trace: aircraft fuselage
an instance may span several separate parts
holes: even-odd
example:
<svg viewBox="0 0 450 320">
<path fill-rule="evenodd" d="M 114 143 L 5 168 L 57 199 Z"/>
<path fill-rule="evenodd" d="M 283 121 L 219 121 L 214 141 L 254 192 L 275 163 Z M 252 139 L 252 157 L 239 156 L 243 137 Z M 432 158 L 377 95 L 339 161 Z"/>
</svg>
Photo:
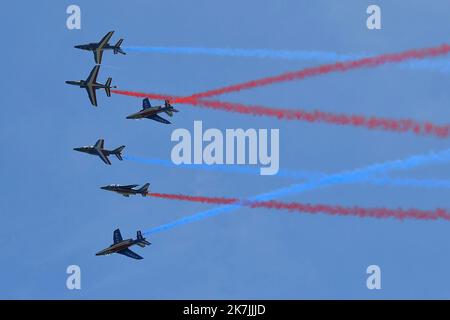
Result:
<svg viewBox="0 0 450 320">
<path fill-rule="evenodd" d="M 99 152 L 101 152 L 105 154 L 106 155 L 108 155 L 108 152 L 104 152 L 108 150 L 99 150 L 93 147 L 80 147 L 78 148 L 74 148 L 75 152 L 76 151 L 87 153 L 93 155 L 98 155 Z"/>
<path fill-rule="evenodd" d="M 102 154 L 106 157 L 111 155 L 115 153 L 114 152 L 110 150 L 101 149 L 97 149 L 93 147 L 81 147 L 77 148 L 74 148 L 74 150 L 92 155 L 97 155 L 98 157 L 101 153 Z"/>
<path fill-rule="evenodd" d="M 134 189 L 138 187 L 138 185 L 119 185 L 115 184 L 99 187 L 104 190 L 115 192 L 122 195 L 126 197 L 128 197 L 131 195 L 136 195 L 140 194 L 145 197 L 146 195 L 147 197 L 148 191 L 149 183 L 145 183 L 141 188 L 136 189 Z"/>
<path fill-rule="evenodd" d="M 96 82 L 92 83 L 88 83 L 88 82 L 84 80 L 79 80 L 81 81 L 66 81 L 66 84 L 75 85 L 80 87 L 81 88 L 92 88 L 97 89 L 110 88 L 110 86 L 106 86 L 105 84 L 98 83 Z"/>
<path fill-rule="evenodd" d="M 153 107 L 143 110 L 142 110 L 134 114 L 130 115 L 125 118 L 129 119 L 140 119 L 148 117 L 165 111 L 165 108 L 159 107 Z"/>
<path fill-rule="evenodd" d="M 125 196 L 134 195 L 141 193 L 137 191 L 138 190 L 124 188 L 116 187 L 102 187 L 102 189 L 115 192 Z"/>
<path fill-rule="evenodd" d="M 112 254 L 117 252 L 128 248 L 133 245 L 137 244 L 137 241 L 132 239 L 126 239 L 128 240 L 124 240 L 116 244 L 114 244 L 96 253 L 97 256 L 103 255 L 107 255 Z"/>
<path fill-rule="evenodd" d="M 111 190 L 113 191 L 126 196 L 130 195 L 134 195 L 138 193 L 137 192 L 133 190 L 117 189 L 115 190 Z"/>
<path fill-rule="evenodd" d="M 94 51 L 98 49 L 99 45 L 98 43 L 88 43 L 90 44 L 79 45 L 73 46 L 76 48 L 84 50 L 93 51 Z M 102 50 L 112 50 L 116 47 L 109 44 L 106 44 L 106 45 L 102 47 Z"/>
</svg>

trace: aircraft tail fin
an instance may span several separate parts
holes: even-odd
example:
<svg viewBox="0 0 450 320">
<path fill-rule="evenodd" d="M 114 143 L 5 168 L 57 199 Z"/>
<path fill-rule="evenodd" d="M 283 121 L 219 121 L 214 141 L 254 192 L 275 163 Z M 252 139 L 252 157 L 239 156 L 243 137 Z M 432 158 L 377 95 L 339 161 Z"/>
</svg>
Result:
<svg viewBox="0 0 450 320">
<path fill-rule="evenodd" d="M 147 183 L 145 184 L 139 189 L 138 190 L 141 194 L 141 195 L 145 197 L 147 195 L 148 191 L 148 189 L 150 185 L 151 184 Z"/>
<path fill-rule="evenodd" d="M 170 100 L 165 100 L 164 104 L 165 110 L 164 110 L 167 115 L 171 117 L 173 116 L 173 112 L 180 112 L 172 106 L 169 101 Z"/>
<path fill-rule="evenodd" d="M 137 244 L 141 247 L 145 247 L 146 245 L 150 245 L 151 243 L 146 240 L 142 235 L 142 232 L 141 231 L 137 231 Z"/>
<path fill-rule="evenodd" d="M 108 97 L 112 96 L 111 95 L 111 91 L 112 85 L 111 87 L 112 79 L 113 78 L 109 77 L 106 82 L 105 85 L 105 91 Z"/>
<path fill-rule="evenodd" d="M 112 152 L 119 160 L 123 160 L 122 156 L 122 152 L 125 147 L 124 145 L 122 146 L 121 146 L 113 150 Z"/>
<path fill-rule="evenodd" d="M 180 112 L 172 106 L 169 101 L 170 100 L 165 100 L 164 105 L 164 111 L 167 115 L 171 117 L 173 116 L 173 112 Z"/>
<path fill-rule="evenodd" d="M 126 54 L 120 47 L 123 41 L 123 39 L 120 39 L 114 46 L 113 53 L 115 54 L 119 53 L 124 55 Z"/>
</svg>

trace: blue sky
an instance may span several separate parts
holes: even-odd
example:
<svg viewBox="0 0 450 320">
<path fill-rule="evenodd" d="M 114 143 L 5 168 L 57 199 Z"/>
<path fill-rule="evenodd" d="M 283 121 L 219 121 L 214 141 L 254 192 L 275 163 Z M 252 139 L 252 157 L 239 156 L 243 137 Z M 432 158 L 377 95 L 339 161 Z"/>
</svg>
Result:
<svg viewBox="0 0 450 320">
<path fill-rule="evenodd" d="M 0 270 L 0 298 L 75 299 L 109 298 L 116 299 L 207 299 L 392 298 L 449 298 L 450 239 L 448 222 L 377 220 L 242 209 L 150 236 L 151 247 L 135 250 L 146 259 L 137 262 L 119 255 L 96 257 L 94 253 L 111 244 L 113 230 L 119 226 L 124 237 L 135 236 L 135 230 L 147 230 L 214 206 L 138 197 L 126 199 L 98 188 L 108 183 L 150 183 L 153 191 L 217 196 L 248 197 L 284 187 L 292 182 L 280 178 L 170 168 L 117 160 L 109 168 L 95 158 L 72 151 L 73 147 L 94 143 L 101 136 L 108 148 L 126 144 L 125 154 L 168 160 L 174 144 L 169 140 L 172 129 L 181 128 L 193 129 L 193 120 L 202 120 L 204 128 L 280 128 L 280 168 L 333 173 L 448 148 L 448 140 L 320 124 L 281 121 L 183 106 L 169 127 L 150 121 L 126 121 L 125 116 L 140 108 L 141 99 L 98 93 L 99 108 L 92 108 L 83 90 L 68 86 L 63 81 L 85 78 L 93 66 L 93 54 L 74 49 L 72 45 L 99 40 L 108 30 L 116 30 L 113 41 L 123 36 L 125 46 L 166 46 L 325 51 L 341 54 L 396 52 L 416 48 L 436 46 L 449 41 L 448 1 L 434 1 L 431 7 L 427 1 L 376 1 L 382 10 L 382 31 L 368 31 L 365 24 L 368 1 L 346 1 L 345 6 L 334 1 L 232 1 L 159 1 L 97 2 L 77 1 L 82 11 L 82 30 L 66 30 L 66 8 L 72 1 L 8 2 L 0 23 L 3 30 L 3 62 L 0 128 L 2 193 L 0 204 L 2 214 Z M 219 99 L 252 104 L 424 120 L 445 124 L 450 114 L 448 73 L 388 66 L 336 74 L 225 95 Z M 108 53 L 104 55 L 99 81 L 111 76 L 120 89 L 184 95 L 314 65 L 319 62 L 306 61 L 129 52 L 125 57 Z M 346 205 L 399 207 L 429 209 L 450 207 L 446 190 L 356 184 L 326 188 L 283 198 L 284 200 Z M 436 165 L 391 175 L 395 177 L 450 179 L 448 165 Z M 82 267 L 82 290 L 66 290 L 66 268 L 73 263 Z M 366 268 L 375 263 L 382 269 L 382 290 L 366 289 Z"/>
</svg>

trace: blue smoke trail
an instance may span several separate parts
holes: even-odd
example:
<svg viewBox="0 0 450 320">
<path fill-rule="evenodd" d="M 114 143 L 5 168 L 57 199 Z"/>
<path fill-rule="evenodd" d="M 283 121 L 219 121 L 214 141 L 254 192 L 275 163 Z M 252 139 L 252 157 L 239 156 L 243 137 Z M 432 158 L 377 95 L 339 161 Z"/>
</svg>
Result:
<svg viewBox="0 0 450 320">
<path fill-rule="evenodd" d="M 323 187 L 348 183 L 352 183 L 366 179 L 375 174 L 386 174 L 393 170 L 408 170 L 419 166 L 437 164 L 450 162 L 450 149 L 435 153 L 431 153 L 423 155 L 417 155 L 401 160 L 396 160 L 378 164 L 371 165 L 367 167 L 352 170 L 326 176 L 300 184 L 296 184 L 254 197 L 249 199 L 255 201 L 269 201 L 284 196 L 295 193 L 299 193 Z M 218 207 L 189 216 L 177 220 L 148 230 L 144 233 L 147 235 L 153 234 L 172 229 L 178 226 L 201 220 L 205 218 L 212 217 L 222 213 L 229 213 L 241 207 L 239 203 Z"/>
<path fill-rule="evenodd" d="M 240 57 L 265 58 L 276 59 L 297 60 L 314 61 L 328 63 L 339 61 L 355 60 L 373 56 L 367 53 L 355 54 L 340 54 L 332 52 L 318 51 L 298 51 L 280 50 L 258 49 L 213 48 L 195 47 L 148 47 L 130 46 L 123 48 L 127 51 L 132 52 L 141 52 L 167 54 L 201 55 Z M 428 59 L 417 61 L 410 61 L 399 64 L 403 67 L 420 70 L 427 70 L 448 73 L 450 72 L 450 61 L 447 59 L 437 59 Z"/>
<path fill-rule="evenodd" d="M 218 165 L 196 164 L 183 164 L 177 165 L 172 162 L 168 160 L 157 159 L 153 158 L 145 158 L 133 156 L 128 155 L 123 157 L 124 160 L 136 162 L 146 164 L 163 166 L 173 168 L 198 169 L 204 170 L 215 171 L 230 173 L 230 172 L 255 175 L 260 175 L 260 169 L 255 167 L 251 167 L 240 165 Z M 324 175 L 323 173 L 308 171 L 297 171 L 285 170 L 281 169 L 276 175 L 280 177 L 285 177 L 295 179 L 310 179 L 317 178 Z"/>
<path fill-rule="evenodd" d="M 421 179 L 397 178 L 393 179 L 393 178 L 384 177 L 382 178 L 370 178 L 369 183 L 382 186 L 390 185 L 389 186 L 408 187 L 412 187 L 435 188 L 441 188 L 450 189 L 450 181 L 446 180 L 428 179 L 423 180 Z"/>
<path fill-rule="evenodd" d="M 237 173 L 255 175 L 261 176 L 259 168 L 248 167 L 240 165 L 218 165 L 196 164 L 183 164 L 177 165 L 168 160 L 152 158 L 144 158 L 133 156 L 123 156 L 124 160 L 140 163 L 167 167 L 172 168 L 180 168 L 198 170 L 215 171 L 229 173 Z M 364 182 L 377 185 L 386 185 L 406 187 L 442 188 L 450 188 L 450 181 L 434 179 L 420 179 L 398 178 L 390 178 L 386 176 L 382 177 L 376 176 L 377 177 L 371 176 L 367 179 L 363 179 L 357 182 Z M 325 173 L 309 171 L 304 171 L 286 170 L 280 169 L 278 173 L 274 177 L 286 178 L 294 180 L 308 180 L 321 178 L 326 176 Z"/>
<path fill-rule="evenodd" d="M 256 49 L 244 49 L 222 48 L 181 47 L 141 47 L 131 46 L 123 49 L 132 52 L 143 52 L 169 54 L 179 54 L 196 55 L 200 54 L 218 56 L 243 57 L 269 58 L 276 59 L 301 60 L 307 60 L 331 62 L 339 60 L 341 61 L 359 59 L 370 56 L 366 54 L 354 55 L 340 55 L 336 53 L 319 51 L 298 51 L 278 50 Z"/>
</svg>

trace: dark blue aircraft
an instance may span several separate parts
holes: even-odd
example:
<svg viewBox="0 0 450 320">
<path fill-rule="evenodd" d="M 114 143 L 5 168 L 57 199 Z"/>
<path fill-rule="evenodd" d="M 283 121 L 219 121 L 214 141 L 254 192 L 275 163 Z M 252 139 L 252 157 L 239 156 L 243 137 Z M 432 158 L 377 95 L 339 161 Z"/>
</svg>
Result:
<svg viewBox="0 0 450 320">
<path fill-rule="evenodd" d="M 141 231 L 137 231 L 137 236 L 136 240 L 130 239 L 123 240 L 119 229 L 116 229 L 113 234 L 113 244 L 107 248 L 106 248 L 95 254 L 98 256 L 103 255 L 109 255 L 115 253 L 121 254 L 131 258 L 140 260 L 144 258 L 129 249 L 130 246 L 137 245 L 141 247 L 146 247 L 144 246 L 152 244 L 146 240 L 142 235 Z"/>
<path fill-rule="evenodd" d="M 119 53 L 124 55 L 126 54 L 120 47 L 124 39 L 120 39 L 115 45 L 110 45 L 108 42 L 112 36 L 114 32 L 115 31 L 110 31 L 97 43 L 92 43 L 81 45 L 77 45 L 73 47 L 84 50 L 92 51 L 94 54 L 95 63 L 97 64 L 101 64 L 103 52 L 103 50 L 112 50 L 114 54 L 115 54 Z"/>
<path fill-rule="evenodd" d="M 106 94 L 109 98 L 111 95 L 111 88 L 116 88 L 116 86 L 111 86 L 112 78 L 108 78 L 105 84 L 98 83 L 97 78 L 100 67 L 99 65 L 96 65 L 91 71 L 87 79 L 78 81 L 65 81 L 67 84 L 79 86 L 81 88 L 85 88 L 88 94 L 90 101 L 93 106 L 97 106 L 96 89 L 105 89 Z"/>
<path fill-rule="evenodd" d="M 103 162 L 109 165 L 111 165 L 111 163 L 108 157 L 110 155 L 115 155 L 119 160 L 123 160 L 122 156 L 122 152 L 125 147 L 126 146 L 121 146 L 113 150 L 108 150 L 104 149 L 104 141 L 103 139 L 99 139 L 95 144 L 94 146 L 87 146 L 74 148 L 75 151 L 77 151 L 99 156 Z"/>
<path fill-rule="evenodd" d="M 151 184 L 147 183 L 142 186 L 142 187 L 138 189 L 133 189 L 138 186 L 137 184 L 129 185 L 123 185 L 113 184 L 101 187 L 101 189 L 109 191 L 113 191 L 118 193 L 126 197 L 130 197 L 128 196 L 133 195 L 141 194 L 144 198 L 148 193 L 148 189 L 150 185 Z"/>
<path fill-rule="evenodd" d="M 142 110 L 126 117 L 128 119 L 141 119 L 145 118 L 160 122 L 166 124 L 170 124 L 171 122 L 159 116 L 158 113 L 165 113 L 172 118 L 174 112 L 180 112 L 170 104 L 168 100 L 165 99 L 164 106 L 158 106 L 152 107 L 148 98 L 144 98 L 142 105 Z"/>
</svg>

